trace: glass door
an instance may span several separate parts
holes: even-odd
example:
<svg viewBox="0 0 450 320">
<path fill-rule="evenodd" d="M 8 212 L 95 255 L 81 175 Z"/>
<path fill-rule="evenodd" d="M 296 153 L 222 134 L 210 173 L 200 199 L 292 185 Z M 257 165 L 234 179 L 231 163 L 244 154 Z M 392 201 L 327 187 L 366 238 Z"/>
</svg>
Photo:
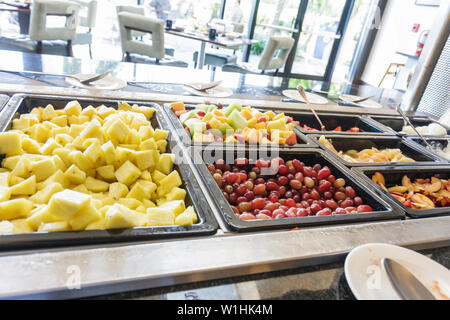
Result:
<svg viewBox="0 0 450 320">
<path fill-rule="evenodd" d="M 296 77 L 306 78 L 329 81 L 332 75 L 341 43 L 343 39 L 350 16 L 356 0 L 302 0 L 299 11 L 299 26 L 300 32 L 293 35 L 296 41 L 295 52 L 293 51 L 287 64 L 285 71 Z"/>
</svg>

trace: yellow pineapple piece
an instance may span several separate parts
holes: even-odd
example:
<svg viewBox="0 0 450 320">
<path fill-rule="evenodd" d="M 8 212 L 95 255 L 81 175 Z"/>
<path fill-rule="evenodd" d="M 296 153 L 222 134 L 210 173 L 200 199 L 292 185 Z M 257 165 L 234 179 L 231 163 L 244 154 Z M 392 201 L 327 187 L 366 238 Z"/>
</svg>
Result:
<svg viewBox="0 0 450 320">
<path fill-rule="evenodd" d="M 30 170 L 32 163 L 30 159 L 25 157 L 21 157 L 17 163 L 14 168 L 11 172 L 11 175 L 17 176 L 23 178 L 25 178 L 29 176 Z"/>
<path fill-rule="evenodd" d="M 56 232 L 67 231 L 71 230 L 69 225 L 67 221 L 56 221 L 58 222 L 54 222 L 44 223 L 39 226 L 37 231 L 40 232 Z"/>
<path fill-rule="evenodd" d="M 108 191 L 109 187 L 109 184 L 105 182 L 94 178 L 89 176 L 88 178 L 87 176 L 85 183 L 84 183 L 88 190 L 92 191 L 93 192 L 103 192 Z"/>
<path fill-rule="evenodd" d="M 159 140 L 155 143 L 157 143 L 158 151 L 159 149 L 160 153 L 164 153 L 166 152 L 167 144 L 167 140 Z"/>
<path fill-rule="evenodd" d="M 159 182 L 160 184 L 157 190 L 157 194 L 160 198 L 172 190 L 173 188 L 178 187 L 183 184 L 181 178 L 176 170 L 174 170 L 167 176 Z"/>
<path fill-rule="evenodd" d="M 111 181 L 115 180 L 115 169 L 113 165 L 105 165 L 107 166 L 98 167 L 96 170 L 96 171 L 100 177 L 106 180 Z"/>
<path fill-rule="evenodd" d="M 182 213 L 186 210 L 185 204 L 183 200 L 175 200 L 173 201 L 168 201 L 159 206 L 159 208 L 162 208 L 167 209 L 174 213 L 175 215 L 176 216 Z"/>
<path fill-rule="evenodd" d="M 0 135 L 0 154 L 5 154 L 8 156 L 14 155 L 22 153 L 21 136 L 19 133 L 15 132 L 1 132 Z"/>
<path fill-rule="evenodd" d="M 126 148 L 121 147 L 117 147 L 116 150 L 115 158 L 115 162 L 114 164 L 116 168 L 118 168 L 123 165 L 126 161 L 130 161 L 133 162 L 135 161 L 136 153 L 134 150 Z"/>
<path fill-rule="evenodd" d="M 41 190 L 40 190 L 28 198 L 35 203 L 43 204 L 47 204 L 53 194 L 64 190 L 63 186 L 59 183 L 55 182 L 52 182 L 46 186 Z"/>
<path fill-rule="evenodd" d="M 64 173 L 64 178 L 68 180 L 70 182 L 74 184 L 81 184 L 85 182 L 86 178 L 86 173 L 78 168 L 75 164 L 72 164 Z"/>
<path fill-rule="evenodd" d="M 85 194 L 67 189 L 57 193 L 52 196 L 49 202 L 48 209 L 51 214 L 64 220 L 70 220 L 76 213 L 85 208 L 90 204 L 91 196 Z"/>
<path fill-rule="evenodd" d="M 156 169 L 166 175 L 170 174 L 170 173 L 173 169 L 173 165 L 175 158 L 175 154 L 164 153 L 159 156 L 159 158 L 158 163 L 156 167 Z"/>
<path fill-rule="evenodd" d="M 55 124 L 60 127 L 64 127 L 68 125 L 68 117 L 65 115 L 60 115 L 62 116 L 58 116 L 52 119 L 49 119 L 49 121 Z"/>
<path fill-rule="evenodd" d="M 36 230 L 37 230 L 39 226 L 43 223 L 62 221 L 59 218 L 51 214 L 48 209 L 48 206 L 44 206 L 33 212 L 33 214 L 26 219 L 27 222 L 31 229 Z"/>
<path fill-rule="evenodd" d="M 115 199 L 116 200 L 126 197 L 129 191 L 128 187 L 126 185 L 119 182 L 114 182 L 116 183 L 112 183 L 109 187 L 109 195 L 110 197 Z"/>
<path fill-rule="evenodd" d="M 39 153 L 40 146 L 41 147 L 39 143 L 33 139 L 26 137 L 22 139 L 22 150 L 28 153 L 37 154 Z"/>
<path fill-rule="evenodd" d="M 85 229 L 87 225 L 100 219 L 101 219 L 102 216 L 98 210 L 92 206 L 88 206 L 77 213 L 70 219 L 69 224 L 71 226 L 72 230 L 81 230 Z"/>
<path fill-rule="evenodd" d="M 157 170 L 154 170 L 151 175 L 152 177 L 152 181 L 159 185 L 161 180 L 162 180 L 168 175 L 166 175 L 161 172 Z"/>
<path fill-rule="evenodd" d="M 98 220 L 91 223 L 86 226 L 85 230 L 95 230 L 106 229 L 106 221 L 103 217 Z"/>
<path fill-rule="evenodd" d="M 169 132 L 165 130 L 157 129 L 156 129 L 153 136 L 156 141 L 162 140 L 166 140 L 168 136 Z"/>
<path fill-rule="evenodd" d="M 57 170 L 56 172 L 45 180 L 39 183 L 38 184 L 37 186 L 39 190 L 41 190 L 47 186 L 53 183 L 57 183 L 61 184 L 61 186 L 65 187 L 68 183 L 66 179 L 62 170 Z"/>
<path fill-rule="evenodd" d="M 77 101 L 71 101 L 65 106 L 64 110 L 66 115 L 70 116 L 71 115 L 77 116 L 81 114 L 82 110 L 82 108 L 79 102 Z"/>
<path fill-rule="evenodd" d="M 93 164 L 81 151 L 78 150 L 70 152 L 69 157 L 70 161 L 83 171 L 88 171 L 88 170 L 93 168 Z"/>
<path fill-rule="evenodd" d="M 129 193 L 127 194 L 126 198 L 130 198 L 135 199 L 141 201 L 146 198 L 148 199 L 150 196 L 150 194 L 146 192 L 146 190 L 141 184 L 137 183 L 131 188 L 131 189 Z"/>
<path fill-rule="evenodd" d="M 0 202 L 1 202 L 5 201 L 10 200 L 11 195 L 11 191 L 9 187 L 7 186 L 0 185 Z"/>
<path fill-rule="evenodd" d="M 0 220 L 10 220 L 19 218 L 26 217 L 30 214 L 33 207 L 33 202 L 23 198 L 17 198 L 19 199 L 7 200 L 9 201 L 0 202 Z"/>
<path fill-rule="evenodd" d="M 115 148 L 112 142 L 110 141 L 109 141 L 104 144 L 101 147 L 102 150 L 105 158 L 105 162 L 109 165 L 110 164 L 114 164 L 116 159 L 116 155 Z"/>
<path fill-rule="evenodd" d="M 94 141 L 96 142 L 90 144 L 90 145 L 84 152 L 85 157 L 89 159 L 91 162 L 95 163 L 100 157 L 102 152 L 100 143 L 98 141 Z"/>
<path fill-rule="evenodd" d="M 139 148 L 141 150 L 159 150 L 156 141 L 153 139 L 155 138 L 150 138 L 146 140 L 140 143 Z"/>
<path fill-rule="evenodd" d="M 105 215 L 105 226 L 107 229 L 118 228 L 128 228 L 141 226 L 145 223 L 143 219 L 146 215 L 138 213 L 135 211 L 131 210 L 124 206 L 119 204 L 116 204 L 109 208 Z"/>
<path fill-rule="evenodd" d="M 169 210 L 168 209 L 158 208 L 147 208 L 147 226 L 157 226 L 170 225 L 174 225 L 175 221 L 175 214 Z"/>
<path fill-rule="evenodd" d="M 0 186 L 3 186 L 8 187 L 9 185 L 9 178 L 10 172 L 6 171 L 4 172 L 0 172 Z"/>
<path fill-rule="evenodd" d="M 166 200 L 168 201 L 179 200 L 183 200 L 184 202 L 186 195 L 186 190 L 176 187 L 171 189 L 171 191 L 165 195 Z"/>
<path fill-rule="evenodd" d="M 11 187 L 10 188 L 11 195 L 31 195 L 35 193 L 36 193 L 36 176 L 34 175 L 27 179 Z"/>
<path fill-rule="evenodd" d="M 128 186 L 135 182 L 141 174 L 141 171 L 134 165 L 128 160 L 117 170 L 116 169 L 115 175 L 118 181 Z"/>
<path fill-rule="evenodd" d="M 132 210 L 133 210 L 142 205 L 144 204 L 140 201 L 136 199 L 132 198 L 122 198 L 117 201 L 117 203 L 118 203 Z"/>
<path fill-rule="evenodd" d="M 148 125 L 146 126 L 142 126 L 138 129 L 138 133 L 141 139 L 141 141 L 144 141 L 152 138 L 154 134 L 154 129 L 150 126 L 152 125 Z"/>
<path fill-rule="evenodd" d="M 0 221 L 0 234 L 7 234 L 14 233 L 14 225 L 9 221 Z"/>
<path fill-rule="evenodd" d="M 155 156 L 156 158 L 155 152 L 158 153 L 158 151 L 154 150 L 146 150 L 144 151 L 137 151 L 135 154 L 135 160 L 136 164 L 140 170 L 145 170 L 150 168 L 154 168 L 156 164 L 155 161 Z"/>
<path fill-rule="evenodd" d="M 14 227 L 14 233 L 26 233 L 33 232 L 33 229 L 31 228 L 26 220 L 27 219 L 16 219 L 11 221 Z"/>
<path fill-rule="evenodd" d="M 31 174 L 35 174 L 37 182 L 38 181 L 42 181 L 46 179 L 56 172 L 59 169 L 57 169 L 53 158 L 52 157 L 48 157 L 48 158 L 38 161 L 32 164 L 30 168 Z"/>
<path fill-rule="evenodd" d="M 129 129 L 127 125 L 120 119 L 115 119 L 115 121 L 111 124 L 106 133 L 111 138 L 116 140 L 120 142 L 124 142 L 129 132 Z"/>
</svg>

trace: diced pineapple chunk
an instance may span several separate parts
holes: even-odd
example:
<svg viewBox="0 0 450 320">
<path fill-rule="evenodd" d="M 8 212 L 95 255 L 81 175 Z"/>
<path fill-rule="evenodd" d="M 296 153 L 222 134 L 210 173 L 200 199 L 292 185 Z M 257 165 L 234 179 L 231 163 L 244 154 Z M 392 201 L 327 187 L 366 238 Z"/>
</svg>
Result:
<svg viewBox="0 0 450 320">
<path fill-rule="evenodd" d="M 186 208 L 183 200 L 176 200 L 172 201 L 168 201 L 158 207 L 161 208 L 167 209 L 174 213 L 176 216 L 184 212 Z"/>
<path fill-rule="evenodd" d="M 0 154 L 5 154 L 8 156 L 12 155 L 21 154 L 22 149 L 21 140 L 21 136 L 19 133 L 15 132 L 4 132 L 0 133 Z"/>
<path fill-rule="evenodd" d="M 118 118 L 114 120 L 114 121 L 110 126 L 106 132 L 109 137 L 118 141 L 121 142 L 125 141 L 126 138 L 128 134 L 129 130 L 128 126 L 120 119 Z"/>
<path fill-rule="evenodd" d="M 177 171 L 175 170 L 170 173 L 170 174 L 160 181 L 160 184 L 157 190 L 157 194 L 159 197 L 163 196 L 172 190 L 172 188 L 178 187 L 183 184 L 182 183 L 181 179 Z"/>
<path fill-rule="evenodd" d="M 141 201 L 146 198 L 148 199 L 150 196 L 151 195 L 147 193 L 146 190 L 141 184 L 137 183 L 136 182 L 129 192 L 126 197 L 129 198 L 135 199 Z"/>
<path fill-rule="evenodd" d="M 169 210 L 168 209 L 158 208 L 147 208 L 147 226 L 151 226 L 174 225 L 175 219 L 175 214 Z"/>
<path fill-rule="evenodd" d="M 13 233 L 14 231 L 14 225 L 9 221 L 0 221 L 0 234 L 4 234 Z"/>
<path fill-rule="evenodd" d="M 69 220 L 78 212 L 88 206 L 90 202 L 91 196 L 78 192 L 67 189 L 53 195 L 50 200 L 48 207 L 51 214 L 64 220 Z"/>
<path fill-rule="evenodd" d="M 78 168 L 75 164 L 72 164 L 64 173 L 64 178 L 65 178 L 70 182 L 74 184 L 81 184 L 85 182 L 86 178 L 86 173 Z"/>
<path fill-rule="evenodd" d="M 69 231 L 70 229 L 70 227 L 67 221 L 56 221 L 58 222 L 54 222 L 44 223 L 39 226 L 37 231 L 40 232 L 54 232 Z"/>
<path fill-rule="evenodd" d="M 35 193 L 36 191 L 36 177 L 37 176 L 33 175 L 32 176 L 25 180 L 11 187 L 10 188 L 11 195 L 31 195 Z"/>
<path fill-rule="evenodd" d="M 53 194 L 64 190 L 63 186 L 59 183 L 55 182 L 52 182 L 46 186 L 41 190 L 29 197 L 29 201 L 30 200 L 36 203 L 43 204 L 47 204 Z"/>
<path fill-rule="evenodd" d="M 110 181 L 115 180 L 115 173 L 114 175 L 115 169 L 113 165 L 107 165 L 105 166 L 99 167 L 96 169 L 99 176 L 104 179 Z"/>
<path fill-rule="evenodd" d="M 100 213 L 97 209 L 92 206 L 88 206 L 77 213 L 70 219 L 69 223 L 73 231 L 74 230 L 83 230 L 89 224 L 98 220 L 102 217 Z"/>
<path fill-rule="evenodd" d="M 33 206 L 33 202 L 23 198 L 17 198 L 19 199 L 7 200 L 9 201 L 0 202 L 0 220 L 10 220 L 19 218 L 26 217 L 31 213 Z"/>
<path fill-rule="evenodd" d="M 107 229 L 114 228 L 128 228 L 140 226 L 144 224 L 143 217 L 145 215 L 137 213 L 137 212 L 130 209 L 120 204 L 116 204 L 109 208 L 105 215 L 105 225 Z"/>
<path fill-rule="evenodd" d="M 156 141 L 161 140 L 166 140 L 168 136 L 169 132 L 165 130 L 157 129 L 156 129 L 153 136 Z"/>
<path fill-rule="evenodd" d="M 9 187 L 7 186 L 0 185 L 0 202 L 1 202 L 5 201 L 10 200 L 11 195 L 11 191 Z"/>
<path fill-rule="evenodd" d="M 128 186 L 137 180 L 140 175 L 141 175 L 141 171 L 134 165 L 128 160 L 117 170 L 116 169 L 115 175 L 118 181 Z"/>
<path fill-rule="evenodd" d="M 93 192 L 103 192 L 108 191 L 109 185 L 109 184 L 105 182 L 94 178 L 89 176 L 89 177 L 86 178 L 85 185 L 87 188 L 89 190 Z"/>
<path fill-rule="evenodd" d="M 175 154 L 164 153 L 159 156 L 159 159 L 156 169 L 166 175 L 170 174 L 170 173 L 173 169 L 173 165 L 175 158 Z"/>
<path fill-rule="evenodd" d="M 165 195 L 165 197 L 167 201 L 180 200 L 185 200 L 186 194 L 187 193 L 186 190 L 176 187 L 171 189 L 171 191 Z"/>
<path fill-rule="evenodd" d="M 123 198 L 127 195 L 129 191 L 127 186 L 124 184 L 117 182 L 113 183 L 109 186 L 109 196 L 117 200 L 121 198 Z"/>
<path fill-rule="evenodd" d="M 14 227 L 14 233 L 26 233 L 33 232 L 33 230 L 29 225 L 26 219 L 16 219 L 11 221 Z"/>
<path fill-rule="evenodd" d="M 56 172 L 57 170 L 53 158 L 50 157 L 36 162 L 32 164 L 30 169 L 31 173 L 35 175 L 37 181 L 42 181 L 46 179 Z"/>
<path fill-rule="evenodd" d="M 154 150 L 146 150 L 144 151 L 140 151 L 136 152 L 136 156 L 135 160 L 137 165 L 140 170 L 145 170 L 150 168 L 154 168 L 156 166 L 155 159 L 158 155 L 158 151 Z"/>
<path fill-rule="evenodd" d="M 78 101 L 72 101 L 68 103 L 67 104 L 64 109 L 66 115 L 73 115 L 77 116 L 81 114 L 82 110 L 82 108 Z"/>
</svg>

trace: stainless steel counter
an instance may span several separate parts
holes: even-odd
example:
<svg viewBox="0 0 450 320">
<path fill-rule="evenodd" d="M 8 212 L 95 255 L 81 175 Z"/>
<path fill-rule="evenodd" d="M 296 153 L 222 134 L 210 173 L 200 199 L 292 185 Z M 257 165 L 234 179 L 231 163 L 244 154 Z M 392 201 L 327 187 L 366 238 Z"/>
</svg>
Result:
<svg viewBox="0 0 450 320">
<path fill-rule="evenodd" d="M 221 228 L 215 236 L 184 239 L 78 247 L 66 247 L 27 251 L 0 252 L 0 298 L 22 297 L 43 298 L 73 298 L 102 295 L 112 293 L 159 287 L 275 271 L 342 261 L 350 250 L 359 245 L 374 242 L 390 243 L 418 250 L 450 246 L 450 216 L 421 219 L 396 220 L 377 222 L 265 232 L 239 234 L 228 231 L 215 211 Z M 0 91 L 8 93 L 31 93 L 61 95 L 70 95 L 161 102 L 180 100 L 187 102 L 203 102 L 204 98 L 190 96 L 172 95 L 133 91 L 102 92 L 24 83 L 22 84 L 1 84 Z M 266 100 L 244 100 L 243 103 L 266 108 L 305 109 L 302 103 L 281 102 L 279 96 L 276 101 L 271 97 Z M 393 109 L 336 108 L 336 105 L 316 106 L 316 110 L 356 113 L 394 114 Z M 234 99 L 219 99 L 224 104 Z"/>
</svg>

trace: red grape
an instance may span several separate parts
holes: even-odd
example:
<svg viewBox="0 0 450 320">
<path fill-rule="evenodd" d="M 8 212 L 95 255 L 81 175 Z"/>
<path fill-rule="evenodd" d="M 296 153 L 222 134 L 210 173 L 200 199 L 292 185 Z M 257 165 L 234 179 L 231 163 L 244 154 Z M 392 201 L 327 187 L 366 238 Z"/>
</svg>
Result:
<svg viewBox="0 0 450 320">
<path fill-rule="evenodd" d="M 372 212 L 373 210 L 371 206 L 367 205 L 359 205 L 357 208 L 357 212 L 359 213 L 368 212 Z"/>
<path fill-rule="evenodd" d="M 247 213 L 243 213 L 238 217 L 242 220 L 255 220 L 256 218 L 253 214 L 249 213 L 245 212 Z"/>
<path fill-rule="evenodd" d="M 251 207 L 254 209 L 263 209 L 266 205 L 266 203 L 264 199 L 260 198 L 256 199 L 254 199 L 251 203 Z"/>
<path fill-rule="evenodd" d="M 316 214 L 322 209 L 319 204 L 312 204 L 310 207 L 311 211 L 314 215 Z"/>
<path fill-rule="evenodd" d="M 242 184 L 236 189 L 236 193 L 241 196 L 244 195 L 247 191 L 248 190 L 246 185 L 244 184 Z"/>
<path fill-rule="evenodd" d="M 296 202 L 292 199 L 287 199 L 286 204 L 288 207 L 296 207 Z"/>
<path fill-rule="evenodd" d="M 308 215 L 308 211 L 306 209 L 302 208 L 301 208 L 297 210 L 296 216 L 299 217 L 304 217 Z"/>
<path fill-rule="evenodd" d="M 226 192 L 230 194 L 234 191 L 232 186 L 230 185 L 228 185 L 224 187 L 225 192 Z"/>
<path fill-rule="evenodd" d="M 329 181 L 325 180 L 321 180 L 321 184 L 320 182 L 318 187 L 319 188 L 317 188 L 320 193 L 323 193 L 330 190 L 331 186 L 331 183 Z"/>
<path fill-rule="evenodd" d="M 234 164 L 239 167 L 242 167 L 248 165 L 249 160 L 246 158 L 238 158 L 234 160 Z"/>
<path fill-rule="evenodd" d="M 314 180 L 310 177 L 308 176 L 304 178 L 304 183 L 307 188 L 313 188 L 315 184 Z"/>
<path fill-rule="evenodd" d="M 301 171 L 303 169 L 303 165 L 302 164 L 299 160 L 295 159 L 293 161 L 292 159 L 292 164 L 296 171 Z"/>
<path fill-rule="evenodd" d="M 354 204 L 352 200 L 348 199 L 347 199 L 343 201 L 342 202 L 340 205 L 342 208 L 352 207 Z"/>
<path fill-rule="evenodd" d="M 282 186 L 283 186 L 289 183 L 289 179 L 285 176 L 280 176 L 278 179 L 278 184 Z"/>
<path fill-rule="evenodd" d="M 247 202 L 247 198 L 245 197 L 241 196 L 237 198 L 236 203 L 239 204 L 243 202 Z"/>
<path fill-rule="evenodd" d="M 332 214 L 332 210 L 330 208 L 327 208 L 323 209 L 318 212 L 317 211 L 317 216 L 327 215 L 331 215 Z"/>
<path fill-rule="evenodd" d="M 272 217 L 261 212 L 260 212 L 256 215 L 256 219 L 263 220 L 271 219 Z"/>
<path fill-rule="evenodd" d="M 302 183 L 298 180 L 291 180 L 289 183 L 290 187 L 294 189 L 298 190 L 302 188 Z"/>
<path fill-rule="evenodd" d="M 318 178 L 320 180 L 326 179 L 330 176 L 331 172 L 329 168 L 325 166 L 326 167 L 324 167 L 318 171 L 317 179 Z"/>
<path fill-rule="evenodd" d="M 256 166 L 259 168 L 265 168 L 269 167 L 269 163 L 266 160 L 262 159 L 258 159 L 256 162 Z"/>
<path fill-rule="evenodd" d="M 219 169 L 223 170 L 225 165 L 225 160 L 221 159 L 218 159 L 216 162 L 215 166 L 218 170 Z"/>
<path fill-rule="evenodd" d="M 288 167 L 285 165 L 280 165 L 278 169 L 278 173 L 282 175 L 283 175 L 283 176 L 288 174 Z"/>
<path fill-rule="evenodd" d="M 311 198 L 314 200 L 318 200 L 320 199 L 320 195 L 318 191 L 316 190 L 312 190 L 310 193 Z"/>
<path fill-rule="evenodd" d="M 265 184 L 258 184 L 254 187 L 253 191 L 255 194 L 256 195 L 260 195 L 265 193 L 266 189 L 266 188 Z"/>
<path fill-rule="evenodd" d="M 338 204 L 333 200 L 326 200 L 325 202 L 325 206 L 333 210 L 336 210 L 338 208 Z"/>
<path fill-rule="evenodd" d="M 254 198 L 254 193 L 251 191 L 247 191 L 244 195 L 244 196 L 247 200 L 248 201 L 252 201 Z"/>
<path fill-rule="evenodd" d="M 337 179 L 334 183 L 334 187 L 337 188 L 344 187 L 346 183 L 346 181 L 344 179 L 341 178 Z"/>
<path fill-rule="evenodd" d="M 241 213 L 250 211 L 251 209 L 252 211 L 252 204 L 248 202 L 242 202 L 238 204 L 238 208 Z"/>
<path fill-rule="evenodd" d="M 361 197 L 358 196 L 353 199 L 355 206 L 357 206 L 357 207 L 363 204 L 363 201 Z"/>
<path fill-rule="evenodd" d="M 277 183 L 271 181 L 266 183 L 266 189 L 269 191 L 273 191 L 278 190 L 279 187 Z"/>
<path fill-rule="evenodd" d="M 356 192 L 355 191 L 351 186 L 347 186 L 346 189 L 346 195 L 351 198 L 354 198 L 356 196 Z"/>
<path fill-rule="evenodd" d="M 270 200 L 268 201 L 274 202 L 278 202 L 279 198 L 279 193 L 277 192 L 271 192 L 269 195 L 268 199 Z"/>
<path fill-rule="evenodd" d="M 338 191 L 334 194 L 334 198 L 339 201 L 340 200 L 344 200 L 346 198 L 346 194 L 340 191 Z"/>
</svg>

